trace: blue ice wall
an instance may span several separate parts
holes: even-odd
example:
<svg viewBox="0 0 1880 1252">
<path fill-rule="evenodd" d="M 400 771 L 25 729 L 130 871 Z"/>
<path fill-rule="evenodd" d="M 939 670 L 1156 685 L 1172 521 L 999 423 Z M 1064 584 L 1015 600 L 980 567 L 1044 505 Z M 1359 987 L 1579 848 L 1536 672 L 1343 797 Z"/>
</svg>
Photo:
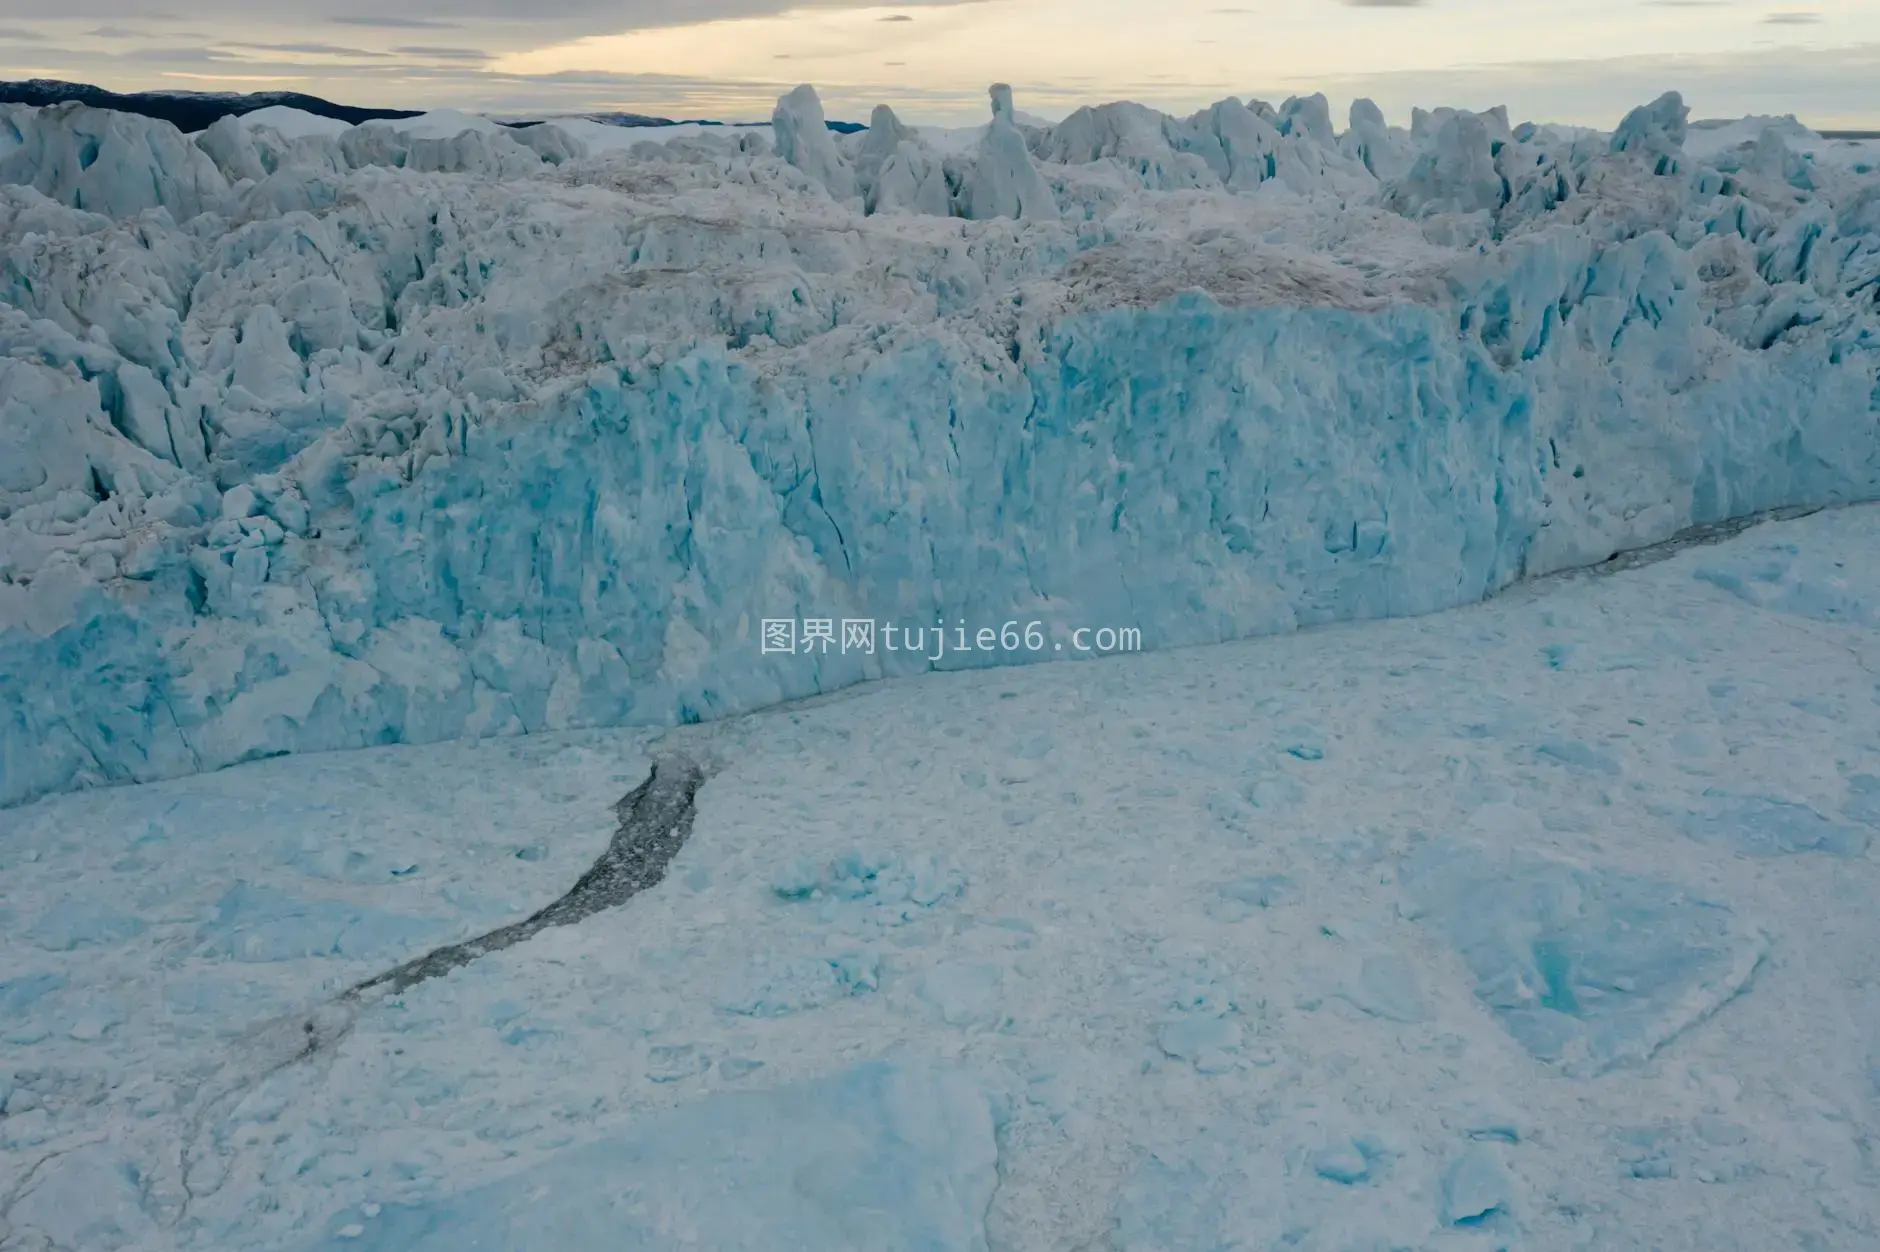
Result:
<svg viewBox="0 0 1880 1252">
<path fill-rule="evenodd" d="M 1518 577 L 1591 560 L 1702 522 L 1769 508 L 1879 496 L 1871 345 L 1764 353 L 1697 378 L 1676 294 L 1654 315 L 1628 289 L 1579 299 L 1530 359 L 1502 364 L 1466 322 L 1498 298 L 1449 310 L 1225 309 L 1204 298 L 1075 316 L 1051 327 L 1018 366 L 959 359 L 936 339 L 896 346 L 818 378 L 762 379 L 722 350 L 703 350 L 629 381 L 603 373 L 552 412 L 458 431 L 458 445 L 408 482 L 328 467 L 301 485 L 328 527 L 165 570 L 121 596 L 90 589 L 70 623 L 42 636 L 16 629 L 0 641 L 0 798 L 13 801 L 87 782 L 141 779 L 263 755 L 555 727 L 712 718 L 931 663 L 905 655 L 763 656 L 757 637 L 761 618 L 866 617 L 905 623 L 1043 621 L 1054 645 L 1075 627 L 1137 627 L 1147 648 L 1190 645 L 1473 602 Z M 948 655 L 939 667 L 1063 658 L 1047 650 Z"/>
</svg>

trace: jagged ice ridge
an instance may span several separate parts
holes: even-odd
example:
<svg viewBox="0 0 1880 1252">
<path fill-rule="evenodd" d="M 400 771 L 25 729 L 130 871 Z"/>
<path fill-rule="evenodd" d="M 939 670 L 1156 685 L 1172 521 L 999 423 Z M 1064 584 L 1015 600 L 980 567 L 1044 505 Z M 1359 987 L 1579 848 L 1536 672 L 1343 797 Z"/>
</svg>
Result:
<svg viewBox="0 0 1880 1252">
<path fill-rule="evenodd" d="M 278 753 L 722 715 L 926 665 L 915 657 L 763 656 L 758 621 L 796 616 L 1138 627 L 1151 647 L 1192 644 L 1464 604 L 1510 583 L 1753 511 L 1880 496 L 1880 183 L 1870 148 L 1825 142 L 1787 118 L 1695 129 L 1675 94 L 1633 111 L 1609 136 L 1442 109 L 1395 129 L 1365 100 L 1338 134 L 1323 98 L 1221 103 L 1185 119 L 1124 102 L 1032 126 L 997 87 L 989 124 L 963 133 L 908 128 L 885 106 L 857 136 L 832 135 L 809 88 L 780 100 L 771 133 L 676 128 L 655 141 L 577 120 L 512 131 L 460 113 L 336 128 L 232 117 L 190 137 L 159 121 L 78 106 L 0 110 L 0 805 L 82 785 L 170 776 Z"/>
</svg>

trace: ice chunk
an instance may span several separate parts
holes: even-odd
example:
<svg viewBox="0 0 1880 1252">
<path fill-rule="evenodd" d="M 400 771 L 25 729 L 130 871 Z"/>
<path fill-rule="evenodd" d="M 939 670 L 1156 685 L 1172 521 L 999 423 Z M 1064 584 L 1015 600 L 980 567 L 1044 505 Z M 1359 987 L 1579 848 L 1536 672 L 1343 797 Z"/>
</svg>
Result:
<svg viewBox="0 0 1880 1252">
<path fill-rule="evenodd" d="M 1674 91 L 1663 94 L 1650 104 L 1638 106 L 1628 113 L 1612 136 L 1611 149 L 1614 153 L 1637 152 L 1672 163 L 1681 154 L 1688 131 L 1689 110 L 1679 93 Z M 1668 168 L 1661 165 L 1660 172 L 1668 172 Z"/>
<path fill-rule="evenodd" d="M 7 1215 L 15 1237 L 30 1232 L 50 1240 L 54 1246 L 108 1252 L 113 1249 L 145 1248 L 161 1237 L 157 1221 L 145 1206 L 144 1195 L 148 1182 L 129 1158 L 109 1143 L 91 1143 L 51 1158 L 45 1168 L 34 1172 L 30 1186 L 11 1203 Z"/>
<path fill-rule="evenodd" d="M 1371 1161 L 1358 1143 L 1347 1138 L 1315 1150 L 1308 1155 L 1308 1164 L 1319 1177 L 1347 1186 L 1364 1181 L 1370 1173 Z"/>
<path fill-rule="evenodd" d="M 839 999 L 874 991 L 879 986 L 879 957 L 866 951 L 822 957 L 760 955 L 718 1002 L 721 1011 L 739 1016 L 777 1018 L 822 1007 Z"/>
<path fill-rule="evenodd" d="M 798 857 L 785 865 L 772 877 L 771 890 L 781 899 L 791 901 L 821 900 L 825 916 L 894 926 L 963 893 L 966 884 L 965 875 L 943 858 L 927 852 L 907 857 L 858 849 L 845 853 L 820 866 Z"/>
<path fill-rule="evenodd" d="M 1280 149 L 1280 135 L 1271 126 L 1255 120 L 1236 102 L 1224 102 L 1208 113 L 1180 122 L 1139 104 L 1120 102 L 1079 109 L 1050 131 L 1043 150 L 1050 159 L 1074 165 L 1106 161 L 1146 187 L 1163 190 L 1224 184 L 1237 188 L 1256 186 L 1269 175 L 1265 159 Z"/>
<path fill-rule="evenodd" d="M 166 123 L 140 116 L 69 103 L 43 109 L 0 103 L 0 126 L 13 140 L 0 147 L 0 184 L 25 183 L 61 204 L 123 218 L 152 208 L 165 208 L 179 222 L 224 203 L 229 185 L 208 155 Z"/>
<path fill-rule="evenodd" d="M 408 1206 L 386 1206 L 373 1216 L 352 1210 L 333 1217 L 328 1235 L 309 1246 L 334 1252 L 456 1252 L 472 1248 L 495 1252 L 632 1252 L 691 1248 L 716 1252 L 767 1252 L 784 1247 L 826 1252 L 985 1252 L 984 1218 L 999 1176 L 991 1110 L 984 1095 L 959 1072 L 876 1061 L 809 1084 L 774 1091 L 716 1094 L 635 1126 L 625 1134 L 572 1150 L 508 1179 Z"/>
<path fill-rule="evenodd" d="M 246 179 L 255 182 L 265 179 L 271 171 L 266 166 L 250 129 L 241 117 L 232 114 L 225 116 L 194 137 L 195 144 L 212 159 L 230 184 Z"/>
<path fill-rule="evenodd" d="M 1341 149 L 1349 156 L 1357 160 L 1378 179 L 1386 181 L 1403 174 L 1407 159 L 1404 147 L 1390 131 L 1378 106 L 1369 99 L 1360 98 L 1353 101 L 1349 112 L 1349 128 L 1341 142 Z"/>
<path fill-rule="evenodd" d="M 1387 1155 L 1380 1141 L 1368 1137 L 1307 1154 L 1305 1171 L 1288 1160 L 1273 1126 L 1235 1119 L 1210 1108 L 1205 1123 L 1187 1127 L 1179 1140 L 1150 1150 L 1117 1189 L 1110 1244 L 1120 1252 L 1293 1248 L 1333 1250 L 1419 1247 L 1436 1226 L 1428 1198 L 1393 1188 L 1380 1176 Z M 1345 1188 L 1364 1183 L 1361 1198 Z"/>
<path fill-rule="evenodd" d="M 1172 1058 L 1187 1061 L 1203 1074 L 1226 1073 L 1235 1067 L 1243 1038 L 1242 1029 L 1238 1023 L 1225 1017 L 1190 1014 L 1166 1022 L 1158 1029 L 1157 1042 L 1162 1052 Z"/>
<path fill-rule="evenodd" d="M 921 981 L 918 993 L 921 999 L 931 1006 L 948 1025 L 966 1028 L 986 1028 L 999 1026 L 1006 1018 L 1003 1006 L 1006 974 L 1003 967 L 989 963 L 945 962 L 929 971 Z"/>
<path fill-rule="evenodd" d="M 1497 1214 L 1508 1212 L 1513 1199 L 1513 1182 L 1495 1147 L 1478 1142 L 1465 1149 L 1445 1170 L 1442 1181 L 1442 1221 L 1449 1226 L 1479 1225 Z"/>
<path fill-rule="evenodd" d="M 307 957 L 381 958 L 399 955 L 443 933 L 446 924 L 430 919 L 403 916 L 334 899 L 305 900 L 271 887 L 237 883 L 218 901 L 214 918 L 198 930 L 202 952 L 241 961 L 268 963 Z"/>
<path fill-rule="evenodd" d="M 1805 804 L 1764 796 L 1735 794 L 1719 789 L 1706 790 L 1710 811 L 1691 813 L 1684 829 L 1695 839 L 1725 843 L 1751 856 L 1771 856 L 1818 851 L 1841 857 L 1858 857 L 1864 853 L 1871 838 L 1869 830 L 1834 821 Z"/>
<path fill-rule="evenodd" d="M 772 877 L 771 888 L 781 899 L 793 900 L 805 899 L 821 889 L 825 879 L 824 869 L 803 858 L 797 858 L 785 866 Z"/>
<path fill-rule="evenodd" d="M 1113 1241 L 1119 1252 L 1173 1252 L 1177 1249 L 1222 1249 L 1275 1243 L 1284 1226 L 1285 1204 L 1279 1187 L 1280 1163 L 1252 1154 L 1239 1140 L 1217 1132 L 1194 1136 L 1183 1144 L 1150 1152 L 1124 1182 L 1116 1196 Z"/>
<path fill-rule="evenodd" d="M 142 921 L 99 901 L 79 897 L 63 899 L 41 916 L 27 933 L 33 942 L 47 949 L 63 951 L 89 946 L 106 946 L 124 943 L 142 933 L 146 927 Z"/>
<path fill-rule="evenodd" d="M 1051 189 L 1034 162 L 1025 138 L 1012 120 L 1010 88 L 999 85 L 992 89 L 994 118 L 982 137 L 973 167 L 966 179 L 962 194 L 968 217 L 981 220 L 1002 217 L 1051 220 L 1059 217 L 1059 209 Z"/>
<path fill-rule="evenodd" d="M 15 1020 L 43 998 L 65 986 L 67 981 L 63 975 L 52 973 L 37 973 L 0 980 L 0 1017 Z"/>
<path fill-rule="evenodd" d="M 1587 773 L 1611 776 L 1619 775 L 1622 771 L 1619 763 L 1607 753 L 1582 742 L 1574 740 L 1556 740 L 1543 743 L 1536 750 L 1536 754 L 1544 761 Z"/>
<path fill-rule="evenodd" d="M 1288 98 L 1279 108 L 1279 130 L 1284 135 L 1299 135 L 1322 147 L 1329 149 L 1337 146 L 1327 98 L 1320 92 L 1309 96 Z"/>
<path fill-rule="evenodd" d="M 1386 1020 L 1408 1024 L 1420 1023 L 1428 1018 L 1428 1009 L 1415 966 L 1399 953 L 1380 953 L 1363 958 L 1357 976 L 1344 991 L 1344 998 L 1367 1014 Z"/>
<path fill-rule="evenodd" d="M 1870 826 L 1880 826 L 1880 776 L 1869 774 L 1855 774 L 1847 777 L 1848 797 L 1844 810 L 1847 816 Z"/>
<path fill-rule="evenodd" d="M 1474 978 L 1474 993 L 1521 1043 L 1540 1059 L 1562 1063 L 1570 1073 L 1587 1074 L 1644 1058 L 1744 990 L 1767 949 L 1767 940 L 1724 905 L 1707 901 L 1673 882 L 1439 841 L 1417 850 L 1399 869 L 1407 913 L 1442 934 L 1459 952 Z"/>
<path fill-rule="evenodd" d="M 1410 171 L 1384 189 L 1384 204 L 1410 216 L 1427 216 L 1439 213 L 1468 213 L 1498 209 L 1503 205 L 1507 187 L 1495 161 L 1490 137 L 1481 117 L 1460 111 L 1446 120 L 1436 135 L 1434 146 L 1419 157 Z"/>
<path fill-rule="evenodd" d="M 772 115 L 777 156 L 805 172 L 838 200 L 845 200 L 857 194 L 854 172 L 838 148 L 828 128 L 822 104 L 814 88 L 805 83 L 780 98 Z"/>
<path fill-rule="evenodd" d="M 1289 876 L 1274 874 L 1236 880 L 1221 884 L 1217 889 L 1219 898 L 1208 903 L 1208 915 L 1222 922 L 1242 921 L 1256 910 L 1278 907 L 1294 901 L 1298 894 L 1297 884 Z"/>
<path fill-rule="evenodd" d="M 1793 543 L 1758 543 L 1753 541 L 1707 557 L 1694 569 L 1694 576 L 1756 606 L 1809 619 L 1874 629 L 1880 626 L 1880 582 L 1867 570 L 1848 567 L 1829 558 L 1801 552 Z"/>
<path fill-rule="evenodd" d="M 708 1070 L 712 1061 L 697 1045 L 689 1044 L 654 1045 L 649 1049 L 646 1075 L 649 1080 L 656 1083 L 671 1083 L 695 1076 Z"/>
<path fill-rule="evenodd" d="M 512 137 L 523 146 L 536 153 L 543 162 L 556 165 L 586 157 L 589 148 L 581 139 L 569 133 L 568 129 L 554 123 L 542 123 L 510 132 Z"/>
<path fill-rule="evenodd" d="M 273 130 L 289 140 L 312 136 L 336 138 L 351 128 L 350 124 L 340 119 L 326 117 L 282 105 L 273 105 L 250 111 L 236 119 L 250 129 L 265 127 Z"/>
<path fill-rule="evenodd" d="M 877 107 L 857 158 L 857 177 L 869 214 L 905 211 L 946 217 L 951 212 L 951 199 L 941 163 L 917 141 L 913 132 L 903 125 L 890 107 L 883 105 Z"/>
</svg>

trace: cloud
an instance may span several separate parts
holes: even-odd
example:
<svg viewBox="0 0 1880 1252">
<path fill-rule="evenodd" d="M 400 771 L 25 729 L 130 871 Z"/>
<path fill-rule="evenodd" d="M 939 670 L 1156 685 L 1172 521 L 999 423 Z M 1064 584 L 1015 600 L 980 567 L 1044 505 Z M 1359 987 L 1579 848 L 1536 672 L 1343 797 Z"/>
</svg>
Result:
<svg viewBox="0 0 1880 1252">
<path fill-rule="evenodd" d="M 805 0 L 527 0 L 408 0 L 376 12 L 372 0 L 175 0 L 190 21 L 209 23 L 213 28 L 298 34 L 329 25 L 385 31 L 467 29 L 507 32 L 510 47 L 548 39 L 568 39 L 722 20 L 773 15 L 805 6 Z M 158 19 L 143 0 L 61 0 L 57 8 L 60 19 L 144 24 Z M 0 0 L 0 20 L 28 21 L 46 18 L 47 0 Z M 898 11 L 988 2 L 984 0 L 889 0 Z M 883 0 L 808 0 L 808 8 L 863 9 L 881 5 Z"/>
<path fill-rule="evenodd" d="M 480 62 L 490 60 L 490 54 L 479 49 L 455 47 L 444 47 L 420 45 L 395 46 L 391 51 L 396 54 L 441 60 L 470 61 Z"/>
<path fill-rule="evenodd" d="M 1771 13 L 1762 19 L 1764 25 L 1806 25 L 1819 23 L 1822 19 L 1820 13 L 1805 11 Z"/>
<path fill-rule="evenodd" d="M 118 16 L 90 37 L 7 45 L 17 77 L 42 74 L 138 91 L 177 77 L 239 89 L 264 80 L 352 104 L 417 108 L 443 106 L 512 112 L 613 110 L 734 120 L 767 117 L 777 95 L 803 77 L 817 84 L 835 117 L 863 118 L 874 103 L 891 102 L 915 120 L 979 120 L 986 109 L 982 73 L 1014 81 L 1028 111 L 1044 114 L 1126 97 L 1185 112 L 1231 94 L 1270 97 L 1324 89 L 1340 111 L 1351 96 L 1370 95 L 1400 120 L 1412 104 L 1482 107 L 1505 102 L 1520 116 L 1611 126 L 1630 106 L 1678 87 L 1703 114 L 1796 113 L 1813 124 L 1858 127 L 1880 121 L 1868 82 L 1880 80 L 1880 23 L 1817 4 L 1836 24 L 1813 29 L 1792 20 L 1761 25 L 1769 0 L 1717 19 L 1714 0 L 1639 0 L 1630 20 L 1687 27 L 1701 39 L 1671 45 L 1631 39 L 1622 19 L 1561 21 L 1558 40 L 1486 34 L 1456 43 L 1482 26 L 1463 5 L 1349 0 L 1259 9 L 1258 58 L 1191 47 L 1192 36 L 1256 17 L 1210 6 L 1236 0 L 1156 0 L 1133 25 L 1086 30 L 1056 20 L 1079 0 L 531 0 L 414 0 L 371 13 L 384 0 L 187 0 L 186 23 L 214 35 L 157 26 L 136 0 L 59 0 L 73 27 Z M 624 29 L 652 52 L 617 55 L 584 42 L 567 57 L 517 55 Z M 46 0 L 0 0 L 0 25 L 37 26 Z M 1206 20 L 1157 43 L 1166 14 Z M 1821 40 L 1825 28 L 1837 37 L 1833 50 L 1776 47 L 1776 41 Z M 1629 46 L 1678 46 L 1680 53 L 1610 56 Z M 666 66 L 666 76 L 609 72 L 628 66 Z M 1513 64 L 1543 46 L 1556 61 Z M 1363 10 L 1418 8 L 1400 21 Z M 135 25 L 162 33 L 127 47 Z M 713 24 L 742 15 L 758 19 L 737 27 Z M 547 73 L 569 63 L 591 67 L 580 73 Z"/>
<path fill-rule="evenodd" d="M 0 26 L 0 40 L 19 42 L 42 42 L 47 38 L 41 33 L 23 28 L 6 26 Z"/>
<path fill-rule="evenodd" d="M 456 29 L 457 23 L 437 20 L 386 16 L 356 15 L 337 15 L 326 18 L 329 23 L 356 27 L 394 30 L 407 29 Z"/>
<path fill-rule="evenodd" d="M 111 55 L 112 59 L 152 65 L 171 65 L 198 66 L 219 64 L 234 66 L 241 65 L 245 59 L 236 54 L 216 48 L 184 46 L 146 46 L 128 49 Z"/>
<path fill-rule="evenodd" d="M 231 42 L 220 46 L 230 48 L 256 51 L 350 58 L 383 59 L 390 57 L 389 53 L 314 42 L 286 43 L 259 43 Z"/>
<path fill-rule="evenodd" d="M 1816 127 L 1867 127 L 1878 121 L 1870 84 L 1880 80 L 1880 43 L 1864 43 L 1832 49 L 1770 48 L 1702 56 L 1647 54 L 1592 60 L 1562 60 L 1409 71 L 1331 79 L 1318 84 L 1331 95 L 1373 97 L 1390 115 L 1407 116 L 1411 105 L 1449 104 L 1482 110 L 1505 102 L 1516 117 L 1612 127 L 1629 108 L 1672 88 L 1682 92 L 1697 117 L 1794 114 Z"/>
<path fill-rule="evenodd" d="M 1427 0 L 1340 0 L 1346 7 L 1365 8 L 1395 8 L 1422 7 L 1426 4 Z"/>
</svg>

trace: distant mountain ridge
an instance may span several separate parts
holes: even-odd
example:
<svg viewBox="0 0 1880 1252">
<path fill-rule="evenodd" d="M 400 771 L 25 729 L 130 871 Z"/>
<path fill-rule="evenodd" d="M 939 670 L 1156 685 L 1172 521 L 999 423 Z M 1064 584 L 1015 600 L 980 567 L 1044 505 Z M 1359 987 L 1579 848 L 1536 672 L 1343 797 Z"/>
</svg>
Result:
<svg viewBox="0 0 1880 1252">
<path fill-rule="evenodd" d="M 47 79 L 0 82 L 0 103 L 19 103 L 42 107 L 71 101 L 167 121 L 185 133 L 202 131 L 226 115 L 243 115 L 266 107 L 281 106 L 354 125 L 373 120 L 394 120 L 421 116 L 423 111 L 360 107 L 335 103 L 316 96 L 293 92 L 230 93 L 226 92 L 157 91 L 121 93 L 86 84 Z M 702 119 L 679 120 L 626 112 L 603 112 L 581 115 L 606 124 L 625 127 L 667 127 L 686 124 L 717 126 L 727 123 Z M 828 128 L 843 134 L 866 130 L 865 124 L 831 121 Z M 500 121 L 501 125 L 519 128 L 539 124 L 540 119 Z"/>
<path fill-rule="evenodd" d="M 378 119 L 399 119 L 419 116 L 421 111 L 365 108 L 343 105 L 303 93 L 287 92 L 234 93 L 214 92 L 158 91 L 120 93 L 85 84 L 46 79 L 37 79 L 20 82 L 0 82 L 0 103 L 22 103 L 41 107 L 72 101 L 96 107 L 138 114 L 167 121 L 186 133 L 203 130 L 224 116 L 245 114 L 265 107 L 283 106 L 352 124 Z"/>
</svg>

